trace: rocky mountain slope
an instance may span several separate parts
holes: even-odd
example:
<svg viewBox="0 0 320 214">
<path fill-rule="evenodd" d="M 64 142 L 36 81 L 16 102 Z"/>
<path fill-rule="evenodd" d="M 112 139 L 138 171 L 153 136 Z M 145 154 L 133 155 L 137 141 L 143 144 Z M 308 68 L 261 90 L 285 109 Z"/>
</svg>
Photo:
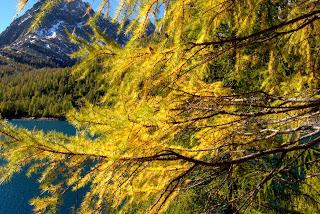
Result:
<svg viewBox="0 0 320 214">
<path fill-rule="evenodd" d="M 89 5 L 81 0 L 75 0 L 68 3 L 62 3 L 47 15 L 43 21 L 39 29 L 32 33 L 28 33 L 28 30 L 34 18 L 36 13 L 42 5 L 43 1 L 37 3 L 23 15 L 13 21 L 11 25 L 6 30 L 0 34 L 0 64 L 6 64 L 8 60 L 30 65 L 34 67 L 61 67 L 72 66 L 76 61 L 68 56 L 80 47 L 71 43 L 68 38 L 65 31 L 73 32 L 78 36 L 88 39 L 88 33 L 90 30 L 85 24 L 89 17 L 93 15 L 94 11 L 92 10 L 86 16 L 86 12 Z M 127 41 L 127 37 L 124 35 L 117 35 L 118 24 L 112 23 L 108 20 L 101 18 L 98 23 L 99 28 L 107 34 L 111 38 L 122 44 Z"/>
</svg>

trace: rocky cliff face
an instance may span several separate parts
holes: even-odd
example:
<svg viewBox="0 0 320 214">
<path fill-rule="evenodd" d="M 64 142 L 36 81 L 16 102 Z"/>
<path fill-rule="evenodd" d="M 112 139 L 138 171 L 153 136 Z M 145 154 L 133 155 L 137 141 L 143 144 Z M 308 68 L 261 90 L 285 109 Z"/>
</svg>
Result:
<svg viewBox="0 0 320 214">
<path fill-rule="evenodd" d="M 74 65 L 75 60 L 70 58 L 69 55 L 78 49 L 78 46 L 70 42 L 65 31 L 74 32 L 76 35 L 88 40 L 88 33 L 90 30 L 85 24 L 90 16 L 94 14 L 94 11 L 90 11 L 86 16 L 86 12 L 89 5 L 81 0 L 74 0 L 74 1 L 62 3 L 58 6 L 46 16 L 41 25 L 34 33 L 28 33 L 28 30 L 37 12 L 40 8 L 43 1 L 37 3 L 22 16 L 14 20 L 10 26 L 5 31 L 0 34 L 0 56 L 1 56 L 19 63 L 23 63 L 31 65 L 35 67 L 62 67 Z M 123 45 L 129 39 L 124 35 L 117 35 L 118 24 L 112 23 L 108 20 L 101 18 L 98 22 L 99 28 L 106 33 L 106 35 Z"/>
</svg>

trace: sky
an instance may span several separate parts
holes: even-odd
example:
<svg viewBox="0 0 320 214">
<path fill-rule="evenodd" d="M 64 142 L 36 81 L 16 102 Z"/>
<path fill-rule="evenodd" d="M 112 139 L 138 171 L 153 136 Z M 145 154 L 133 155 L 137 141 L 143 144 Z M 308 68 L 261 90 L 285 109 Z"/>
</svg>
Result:
<svg viewBox="0 0 320 214">
<path fill-rule="evenodd" d="M 1 4 L 0 11 L 0 32 L 4 31 L 10 24 L 13 20 L 17 12 L 16 5 L 17 7 L 18 0 L 0 0 L 0 6 Z M 90 3 L 93 5 L 93 8 L 97 8 L 99 4 L 99 0 L 83 0 Z M 37 0 L 29 0 L 29 2 L 26 8 L 27 9 L 37 2 Z M 112 0 L 111 5 L 115 2 L 118 0 Z"/>
</svg>

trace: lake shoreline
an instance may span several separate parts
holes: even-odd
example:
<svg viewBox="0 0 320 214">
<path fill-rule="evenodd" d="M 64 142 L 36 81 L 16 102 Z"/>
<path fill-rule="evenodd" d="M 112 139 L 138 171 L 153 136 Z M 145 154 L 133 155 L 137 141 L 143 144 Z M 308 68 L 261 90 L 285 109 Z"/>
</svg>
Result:
<svg viewBox="0 0 320 214">
<path fill-rule="evenodd" d="M 66 121 L 68 120 L 64 117 L 22 117 L 14 116 L 10 116 L 8 117 L 3 117 L 3 119 L 8 120 L 35 120 L 52 121 Z"/>
</svg>

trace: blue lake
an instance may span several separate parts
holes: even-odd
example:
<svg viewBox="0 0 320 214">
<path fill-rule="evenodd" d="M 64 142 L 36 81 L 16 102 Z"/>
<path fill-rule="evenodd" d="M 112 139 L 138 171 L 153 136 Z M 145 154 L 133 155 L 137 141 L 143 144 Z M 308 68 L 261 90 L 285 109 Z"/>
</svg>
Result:
<svg viewBox="0 0 320 214">
<path fill-rule="evenodd" d="M 29 204 L 30 199 L 39 195 L 40 193 L 38 188 L 38 184 L 35 177 L 28 178 L 24 173 L 14 175 L 10 182 L 0 186 L 0 214 L 25 214 L 32 213 L 32 208 Z M 30 130 L 35 129 L 43 130 L 45 132 L 51 131 L 62 132 L 68 135 L 75 135 L 76 131 L 75 128 L 65 121 L 51 120 L 33 120 L 18 119 L 14 120 L 10 120 L 10 122 L 19 127 L 30 129 Z M 78 205 L 75 203 L 78 201 L 79 195 L 83 195 L 83 191 L 80 193 L 70 192 L 65 193 L 64 202 L 61 206 L 58 213 L 72 213 L 72 208 Z"/>
</svg>

